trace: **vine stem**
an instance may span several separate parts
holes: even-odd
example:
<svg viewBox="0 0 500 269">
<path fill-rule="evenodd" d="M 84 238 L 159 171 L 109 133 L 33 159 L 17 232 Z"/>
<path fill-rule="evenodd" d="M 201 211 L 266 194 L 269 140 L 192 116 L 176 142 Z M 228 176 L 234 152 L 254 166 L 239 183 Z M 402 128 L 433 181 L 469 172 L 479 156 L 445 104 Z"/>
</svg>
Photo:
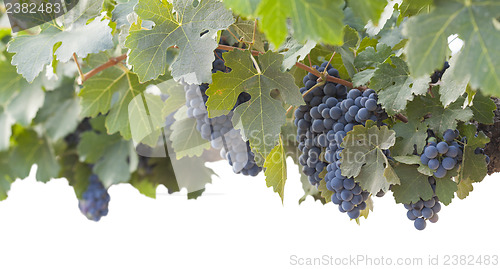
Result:
<svg viewBox="0 0 500 269">
<path fill-rule="evenodd" d="M 76 62 L 77 67 L 80 77 L 80 81 L 83 81 L 84 77 L 84 75 L 82 71 L 81 67 L 78 61 L 78 59 L 76 53 L 73 53 L 73 57 L 75 64 Z"/>
<path fill-rule="evenodd" d="M 112 67 L 123 61 L 127 59 L 127 55 L 123 53 L 123 55 L 116 57 L 111 58 L 105 63 L 95 68 L 83 75 L 83 77 L 80 84 L 82 84 L 87 80 L 108 68 Z"/>
</svg>

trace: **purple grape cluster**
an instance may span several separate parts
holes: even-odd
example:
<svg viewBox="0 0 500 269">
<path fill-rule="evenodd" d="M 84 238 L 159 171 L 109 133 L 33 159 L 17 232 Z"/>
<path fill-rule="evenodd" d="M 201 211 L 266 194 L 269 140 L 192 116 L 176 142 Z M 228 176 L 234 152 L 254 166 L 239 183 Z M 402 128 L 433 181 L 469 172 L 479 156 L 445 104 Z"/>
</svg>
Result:
<svg viewBox="0 0 500 269">
<path fill-rule="evenodd" d="M 83 193 L 82 198 L 79 202 L 79 208 L 83 215 L 87 217 L 89 220 L 98 221 L 104 216 L 108 215 L 108 207 L 110 200 L 110 196 L 107 190 L 96 175 L 91 175 L 89 179 L 89 184 L 87 190 Z"/>
<path fill-rule="evenodd" d="M 436 181 L 435 177 L 429 177 L 428 180 L 434 192 L 433 198 L 426 200 L 420 199 L 417 203 L 404 204 L 404 207 L 408 210 L 407 215 L 408 219 L 414 221 L 414 225 L 417 230 L 424 230 L 427 224 L 426 222 L 427 220 L 432 223 L 436 223 L 439 219 L 438 214 L 441 209 L 441 204 L 438 197 L 435 195 Z"/>
<path fill-rule="evenodd" d="M 233 111 L 228 114 L 213 118 L 209 118 L 206 105 L 208 98 L 206 94 L 209 85 L 205 83 L 201 85 L 185 85 L 187 111 L 188 117 L 196 119 L 197 123 L 197 129 L 203 138 L 211 142 L 213 148 L 221 150 L 221 157 L 227 160 L 236 174 L 240 174 L 252 176 L 258 175 L 263 169 L 256 164 L 254 153 L 251 150 L 248 141 L 243 140 L 239 130 L 234 129 L 232 121 Z M 212 73 L 221 72 L 231 72 L 230 68 L 226 67 L 222 56 L 223 50 L 215 50 L 216 59 L 213 63 Z M 244 103 L 249 101 L 251 97 L 248 93 L 244 92 L 238 96 L 236 104 L 233 109 Z"/>
<path fill-rule="evenodd" d="M 447 172 L 458 168 L 462 160 L 464 147 L 463 142 L 459 143 L 459 134 L 458 130 L 447 129 L 443 135 L 443 141 L 438 142 L 437 138 L 432 136 L 428 138 L 428 142 L 424 149 L 424 150 L 420 157 L 421 163 L 428 166 L 432 170 L 434 170 L 434 177 L 438 178 L 442 178 L 446 176 Z"/>
<path fill-rule="evenodd" d="M 299 162 L 303 166 L 302 171 L 308 178 L 310 183 L 317 186 L 322 179 L 320 175 L 326 167 L 325 183 L 327 188 L 334 193 L 331 198 L 332 202 L 339 206 L 340 212 L 346 212 L 351 219 L 355 219 L 360 216 L 360 212 L 366 208 L 366 201 L 370 194 L 363 190 L 360 185 L 351 178 L 347 178 L 341 174 L 340 166 L 342 149 L 341 144 L 345 136 L 357 125 L 364 125 L 367 120 L 377 121 L 384 112 L 377 103 L 378 95 L 371 89 L 362 92 L 357 89 L 348 90 L 345 86 L 331 82 L 327 82 L 323 85 L 317 86 L 318 77 L 310 73 L 303 78 L 304 87 L 300 89 L 302 94 L 311 91 L 303 97 L 307 105 L 300 106 L 295 112 L 295 124 L 298 128 L 297 133 L 298 148 L 302 153 L 299 158 Z M 324 62 L 320 67 L 314 66 L 320 73 L 326 71 L 330 76 L 339 77 L 338 70 Z M 324 150 L 324 159 L 320 157 Z"/>
</svg>

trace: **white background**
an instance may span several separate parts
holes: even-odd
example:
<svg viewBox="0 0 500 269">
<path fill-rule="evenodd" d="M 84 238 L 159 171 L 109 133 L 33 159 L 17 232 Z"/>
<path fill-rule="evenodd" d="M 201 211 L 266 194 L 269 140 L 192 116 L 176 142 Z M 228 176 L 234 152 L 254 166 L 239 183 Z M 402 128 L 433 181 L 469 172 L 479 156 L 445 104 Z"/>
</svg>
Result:
<svg viewBox="0 0 500 269">
<path fill-rule="evenodd" d="M 406 211 L 402 205 L 396 205 L 391 194 L 375 199 L 375 211 L 359 226 L 342 213 L 331 203 L 325 206 L 309 197 L 300 207 L 297 202 L 303 193 L 296 168 L 290 163 L 284 205 L 272 190 L 266 187 L 263 175 L 255 178 L 234 175 L 227 164 L 222 162 L 212 166 L 219 174 L 207 188 L 206 194 L 197 200 L 187 200 L 184 195 L 168 195 L 163 187 L 158 188 L 158 200 L 145 197 L 128 184 L 111 187 L 110 214 L 98 223 L 90 222 L 79 212 L 74 192 L 64 179 L 58 179 L 46 184 L 35 182 L 34 177 L 14 183 L 8 199 L 0 203 L 0 268 L 220 268 L 368 268 L 363 264 L 356 266 L 292 266 L 290 256 L 307 257 L 362 255 L 373 257 L 407 258 L 422 257 L 426 263 L 429 256 L 452 254 L 500 255 L 498 224 L 498 191 L 500 187 L 500 175 L 487 177 L 482 183 L 475 185 L 475 191 L 465 200 L 456 200 L 441 211 L 439 223 L 428 225 L 426 231 L 417 231 L 406 217 Z M 395 267 L 400 268 L 460 268 L 455 266 L 441 267 Z M 493 266 L 470 266 L 467 268 L 496 268 Z"/>
</svg>

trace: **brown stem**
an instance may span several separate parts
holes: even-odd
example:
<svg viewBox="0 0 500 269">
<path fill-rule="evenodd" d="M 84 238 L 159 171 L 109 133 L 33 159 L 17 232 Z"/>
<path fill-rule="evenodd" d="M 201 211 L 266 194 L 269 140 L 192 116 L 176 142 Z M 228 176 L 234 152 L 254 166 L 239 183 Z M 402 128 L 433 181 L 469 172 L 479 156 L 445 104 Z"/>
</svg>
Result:
<svg viewBox="0 0 500 269">
<path fill-rule="evenodd" d="M 395 117 L 401 121 L 405 123 L 408 123 L 409 122 L 407 117 L 401 114 L 396 114 Z"/>
<path fill-rule="evenodd" d="M 127 56 L 128 55 L 124 54 L 123 55 L 116 57 L 111 58 L 105 63 L 93 69 L 84 75 L 81 82 L 82 84 L 87 80 L 108 68 L 112 67 L 125 60 L 126 60 Z"/>
<path fill-rule="evenodd" d="M 327 75 L 326 78 L 327 81 L 339 84 L 346 86 L 350 88 L 354 88 L 352 83 L 348 81 L 342 79 Z M 322 77 L 321 73 L 315 69 L 303 64 L 299 62 L 298 61 L 295 65 L 299 68 L 309 72 L 313 74 L 318 77 Z"/>
</svg>

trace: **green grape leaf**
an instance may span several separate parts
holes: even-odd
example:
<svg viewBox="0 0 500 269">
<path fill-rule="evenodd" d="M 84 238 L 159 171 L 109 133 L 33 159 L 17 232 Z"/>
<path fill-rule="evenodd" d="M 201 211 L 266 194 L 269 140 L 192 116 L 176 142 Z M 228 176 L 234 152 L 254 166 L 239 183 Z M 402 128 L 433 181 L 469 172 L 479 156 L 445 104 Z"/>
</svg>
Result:
<svg viewBox="0 0 500 269">
<path fill-rule="evenodd" d="M 333 0 L 262 0 L 257 9 L 257 14 L 260 19 L 260 27 L 266 35 L 271 43 L 278 47 L 284 42 L 287 35 L 287 18 L 291 19 L 294 36 L 299 42 L 303 42 L 307 40 L 320 41 L 330 44 L 340 44 L 342 41 L 342 32 L 344 15 L 341 8 L 344 3 L 343 1 Z"/>
<path fill-rule="evenodd" d="M 238 14 L 247 17 L 251 17 L 254 15 L 261 0 L 225 0 L 224 3 L 225 4 L 227 8 L 229 8 Z"/>
<path fill-rule="evenodd" d="M 427 125 L 424 123 L 412 120 L 407 123 L 399 122 L 394 125 L 393 129 L 396 133 L 397 140 L 395 145 L 391 150 L 394 155 L 401 155 L 399 156 L 408 155 L 413 155 L 415 145 L 417 149 L 417 153 L 422 153 L 423 149 L 426 144 L 427 132 Z"/>
<path fill-rule="evenodd" d="M 157 79 L 160 75 L 164 75 L 167 70 L 166 52 L 169 47 L 176 45 L 179 49 L 179 54 L 176 60 L 171 64 L 172 76 L 176 81 L 182 79 L 189 84 L 200 84 L 211 80 L 212 63 L 215 57 L 213 53 L 217 46 L 217 42 L 213 37 L 216 31 L 227 29 L 234 21 L 231 12 L 225 9 L 224 4 L 215 0 L 207 0 L 199 1 L 194 7 L 194 0 L 174 0 L 170 3 L 166 1 L 146 0 L 140 0 L 134 9 L 141 19 L 153 21 L 156 26 L 151 30 L 131 29 L 125 44 L 130 50 L 128 62 L 132 65 L 141 82 Z M 209 31 L 201 36 L 204 31 Z"/>
<path fill-rule="evenodd" d="M 370 195 L 368 199 L 366 201 L 367 207 L 363 210 L 360 212 L 360 216 L 356 221 L 357 224 L 360 225 L 360 221 L 361 217 L 364 217 L 366 220 L 368 217 L 370 212 L 373 212 L 374 208 L 374 203 L 372 198 L 371 195 Z"/>
<path fill-rule="evenodd" d="M 84 192 L 86 191 L 89 184 L 89 178 L 92 173 L 91 169 L 88 164 L 83 163 L 79 161 L 79 155 L 70 153 L 70 149 L 62 152 L 58 153 L 59 158 L 58 158 L 61 169 L 59 177 L 65 177 L 68 181 L 69 185 L 73 187 L 77 198 L 81 199 Z"/>
<path fill-rule="evenodd" d="M 407 17 L 416 15 L 422 13 L 428 13 L 433 3 L 433 0 L 403 0 L 399 8 L 399 9 L 401 13 L 401 17 Z"/>
<path fill-rule="evenodd" d="M 258 153 L 265 157 L 269 154 L 278 142 L 281 126 L 285 123 L 286 117 L 282 102 L 273 98 L 270 94 L 272 90 L 277 89 L 286 103 L 297 106 L 304 103 L 298 87 L 294 83 L 294 79 L 290 74 L 281 72 L 283 56 L 276 53 L 268 52 L 258 57 L 260 70 L 256 70 L 252 61 L 250 51 L 233 51 L 223 54 L 227 66 L 233 70 L 229 73 L 219 72 L 213 75 L 213 82 L 207 91 L 209 98 L 207 102 L 208 111 L 211 118 L 227 114 L 232 110 L 240 93 L 247 92 L 252 96 L 250 101 L 240 105 L 234 110 L 234 115 L 232 119 L 235 128 L 243 130 L 243 136 L 245 140 L 249 140 L 252 148 Z"/>
<path fill-rule="evenodd" d="M 475 154 L 475 148 L 484 148 L 486 144 L 490 141 L 488 137 L 482 132 L 477 133 L 477 138 L 476 135 L 477 130 L 474 125 L 470 124 L 468 125 L 464 125 L 459 127 L 460 134 L 467 137 L 467 144 L 465 144 L 463 152 L 463 160 L 459 172 L 459 180 L 470 180 L 473 182 L 480 182 L 486 177 L 487 173 L 487 169 L 486 156 L 482 154 Z"/>
<path fill-rule="evenodd" d="M 473 114 L 470 108 L 461 108 L 465 100 L 463 97 L 458 98 L 455 102 L 451 104 L 446 108 L 443 107 L 440 101 L 439 94 L 436 90 L 431 91 L 435 97 L 430 96 L 429 94 L 425 96 L 419 96 L 407 105 L 408 117 L 412 120 L 420 120 L 427 116 L 431 117 L 425 120 L 425 122 L 436 134 L 443 134 L 446 129 L 456 129 L 458 121 L 466 122 L 472 118 Z"/>
<path fill-rule="evenodd" d="M 368 84 L 375 74 L 376 69 L 367 69 L 365 70 L 364 70 L 355 74 L 353 78 L 353 83 L 355 87 L 363 86 L 364 85 Z"/>
<path fill-rule="evenodd" d="M 353 131 L 349 132 L 344 139 L 341 145 L 344 148 L 341 153 L 342 161 L 341 167 L 342 175 L 349 178 L 353 177 L 355 181 L 360 183 L 361 187 L 371 193 L 378 193 L 380 190 L 388 192 L 390 185 L 399 184 L 399 180 L 383 151 L 388 149 L 395 144 L 395 131 L 389 130 L 387 126 L 377 127 L 372 121 L 368 121 L 365 127 L 360 125 L 354 127 Z"/>
<path fill-rule="evenodd" d="M 11 167 L 12 166 L 10 157 L 8 152 L 0 152 L 0 201 L 2 201 L 6 199 L 12 183 L 16 180 L 17 176 Z"/>
<path fill-rule="evenodd" d="M 442 77 L 439 90 L 440 95 L 440 99 L 444 107 L 446 107 L 455 101 L 465 93 L 470 77 L 469 75 L 463 76 L 457 76 L 456 70 L 459 66 L 457 64 L 457 60 L 461 53 L 458 53 L 449 60 L 450 67 L 446 71 Z"/>
<path fill-rule="evenodd" d="M 141 84 L 136 74 L 135 74 L 117 66 L 104 70 L 100 75 L 93 77 L 85 82 L 85 86 L 81 89 L 80 93 L 82 110 L 81 115 L 85 117 L 96 117 L 99 113 L 103 114 L 107 114 L 106 121 L 106 126 L 108 133 L 112 134 L 118 132 L 126 139 L 131 139 L 132 135 L 129 122 L 129 105 L 131 101 L 145 91 L 148 84 Z"/>
<path fill-rule="evenodd" d="M 258 51 L 265 52 L 265 48 L 264 39 L 262 33 L 258 32 L 258 29 L 255 29 L 255 22 L 253 21 L 245 21 L 241 20 L 234 23 L 231 27 L 235 29 L 237 34 L 242 38 L 244 42 L 251 43 L 253 42 L 252 49 Z M 254 38 L 255 36 L 255 40 L 253 40 Z"/>
<path fill-rule="evenodd" d="M 474 88 L 479 88 L 489 94 L 499 94 L 500 76 L 500 52 L 498 48 L 499 32 L 496 26 L 498 17 L 500 13 L 500 2 L 496 1 L 470 0 L 449 1 L 441 0 L 435 2 L 435 8 L 430 13 L 417 15 L 409 19 L 405 25 L 404 31 L 406 35 L 410 37 L 407 47 L 408 62 L 413 75 L 417 77 L 427 75 L 435 69 L 441 68 L 446 56 L 448 47 L 447 39 L 450 34 L 457 34 L 465 42 L 462 52 L 456 63 L 456 77 L 463 77 L 470 75 L 470 85 Z"/>
<path fill-rule="evenodd" d="M 158 185 L 152 182 L 147 180 L 146 178 L 142 178 L 136 173 L 134 173 L 131 178 L 129 182 L 132 186 L 136 188 L 139 192 L 147 197 L 155 199 L 156 197 L 156 192 Z"/>
<path fill-rule="evenodd" d="M 355 68 L 361 68 L 376 67 L 380 64 L 384 63 L 393 53 L 391 47 L 387 46 L 388 45 L 381 43 L 376 44 L 376 49 L 372 46 L 366 48 L 358 54 L 354 61 Z"/>
<path fill-rule="evenodd" d="M 25 35 L 14 38 L 8 45 L 8 51 L 15 54 L 12 59 L 12 64 L 17 66 L 17 72 L 22 75 L 28 82 L 32 82 L 36 78 L 46 65 L 51 64 L 55 56 L 58 61 L 67 62 L 72 58 L 74 52 L 79 58 L 84 58 L 91 54 L 110 49 L 114 47 L 112 39 L 111 29 L 108 25 L 110 21 L 100 16 L 96 17 L 101 12 L 103 0 L 94 1 L 80 0 L 76 6 L 60 18 L 62 25 L 56 26 L 51 21 L 41 26 L 42 30 L 38 35 Z M 87 21 L 93 18 L 94 20 L 87 24 Z"/>
<path fill-rule="evenodd" d="M 304 44 L 299 43 L 295 40 L 293 38 L 289 38 L 280 50 L 286 50 L 280 54 L 284 54 L 284 58 L 282 66 L 282 71 L 286 71 L 294 67 L 297 62 L 302 61 L 310 53 L 312 49 L 316 47 L 317 43 L 313 41 L 309 40 Z M 302 79 L 300 82 L 302 83 Z"/>
<path fill-rule="evenodd" d="M 123 26 L 130 26 L 129 16 L 134 13 L 134 8 L 137 4 L 139 0 L 129 0 L 126 2 L 117 4 L 113 10 L 112 13 L 112 20 L 117 24 L 116 28 L 120 28 Z"/>
<path fill-rule="evenodd" d="M 130 128 L 133 140 L 136 144 L 143 143 L 154 147 L 158 141 L 162 128 L 165 127 L 165 120 L 168 115 L 164 113 L 164 103 L 160 96 L 145 93 L 141 93 L 133 98 L 128 105 L 128 109 Z M 154 137 L 153 133 L 158 134 Z"/>
<path fill-rule="evenodd" d="M 403 111 L 406 107 L 408 101 L 412 101 L 414 99 L 414 95 L 422 95 L 426 93 L 428 88 L 428 84 L 431 80 L 428 76 L 416 79 L 413 79 L 410 75 L 407 64 L 400 58 L 394 56 L 390 58 L 393 64 L 385 63 L 379 66 L 370 84 L 371 88 L 377 91 L 379 95 L 379 102 L 389 115 L 394 115 L 399 112 Z"/>
<path fill-rule="evenodd" d="M 474 96 L 473 101 L 473 105 L 470 107 L 473 112 L 474 116 L 474 120 L 480 123 L 485 124 L 494 124 L 494 118 L 495 114 L 494 112 L 497 108 L 495 102 L 490 98 L 483 95 L 481 91 L 478 91 Z"/>
<path fill-rule="evenodd" d="M 452 180 L 449 178 L 442 178 L 440 179 L 436 179 L 436 192 L 435 190 L 436 195 L 443 204 L 447 206 L 451 203 L 455 193 L 458 189 L 457 183 Z"/>
<path fill-rule="evenodd" d="M 387 4 L 387 0 L 364 0 L 366 1 L 348 0 L 348 4 L 351 8 L 354 14 L 362 20 L 365 24 L 370 20 L 376 25 L 378 22 L 384 9 Z"/>
<path fill-rule="evenodd" d="M 318 186 L 318 192 L 319 190 L 321 197 L 327 202 L 325 203 L 329 203 L 331 202 L 331 198 L 334 193 L 333 191 L 328 190 L 326 186 L 326 182 L 325 180 L 321 180 Z"/>
<path fill-rule="evenodd" d="M 428 176 L 422 174 L 417 171 L 416 167 L 411 165 L 400 164 L 396 166 L 395 165 L 394 169 L 400 180 L 402 184 L 392 186 L 392 191 L 395 199 L 397 203 L 402 203 L 406 204 L 418 202 L 420 199 L 427 200 L 431 199 L 433 197 L 434 193 L 428 180 Z"/>
<path fill-rule="evenodd" d="M 164 111 L 162 113 L 165 115 L 169 115 L 175 112 L 185 105 L 186 103 L 185 95 L 184 86 L 176 82 L 172 79 L 173 80 L 168 80 L 157 85 L 156 85 L 160 90 L 164 94 L 168 95 L 163 108 Z"/>
<path fill-rule="evenodd" d="M 175 121 L 171 127 L 172 133 L 171 131 L 170 139 L 172 142 L 172 146 L 175 152 L 176 159 L 180 159 L 186 156 L 190 157 L 197 156 L 199 157 L 206 150 L 210 149 L 211 147 L 210 143 L 206 140 L 202 138 L 200 133 L 197 129 L 197 123 L 196 119 L 190 118 L 187 115 L 187 107 L 183 106 L 175 115 Z"/>
<path fill-rule="evenodd" d="M 301 172 L 301 166 L 297 166 L 299 169 L 298 173 L 299 173 L 301 177 L 300 177 L 302 188 L 304 192 L 304 194 L 298 201 L 299 205 L 306 200 L 308 196 L 309 196 L 313 197 L 315 201 L 319 200 L 324 204 L 327 202 L 322 198 L 320 192 L 317 187 L 309 183 L 308 177 Z M 326 186 L 325 184 L 325 188 L 326 190 Z M 331 200 L 331 195 L 330 198 Z"/>
<path fill-rule="evenodd" d="M 350 77 L 354 77 L 357 72 L 354 64 L 355 58 L 354 53 L 352 49 L 356 47 L 359 41 L 358 32 L 349 26 L 345 26 L 343 31 L 344 35 L 343 40 L 344 42 L 342 46 L 335 47 L 335 51 L 341 54 L 342 62 Z"/>
<path fill-rule="evenodd" d="M 58 176 L 60 170 L 60 166 L 57 161 L 54 150 L 46 137 L 39 137 L 37 133 L 33 131 L 24 131 L 16 137 L 17 146 L 12 153 L 11 159 L 12 169 L 22 178 L 27 177 L 31 168 L 36 163 L 38 168 L 37 167 L 36 179 L 41 182 L 45 183 Z"/>
<path fill-rule="evenodd" d="M 47 92 L 45 96 L 45 102 L 43 106 L 39 111 L 34 121 L 36 124 L 41 124 L 49 137 L 55 141 L 66 136 L 75 130 L 78 124 L 80 111 L 81 110 L 79 102 L 75 94 L 73 83 L 69 83 L 55 90 Z"/>
<path fill-rule="evenodd" d="M 458 198 L 462 200 L 466 198 L 473 190 L 474 189 L 472 184 L 473 182 L 469 179 L 464 179 L 459 182 L 458 181 L 457 192 L 456 190 L 457 196 Z"/>
<path fill-rule="evenodd" d="M 415 155 L 410 155 L 412 156 L 398 156 L 392 157 L 398 162 L 410 165 L 417 165 L 419 166 L 417 170 L 419 172 L 424 175 L 429 176 L 433 176 L 433 172 L 436 170 L 432 170 L 426 165 L 422 164 L 419 156 Z"/>
<path fill-rule="evenodd" d="M 273 187 L 274 192 L 278 193 L 281 198 L 283 204 L 284 200 L 284 195 L 285 185 L 287 177 L 287 173 L 286 156 L 282 141 L 280 138 L 279 142 L 266 158 L 264 165 L 265 170 L 266 182 L 267 187 Z"/>
</svg>

